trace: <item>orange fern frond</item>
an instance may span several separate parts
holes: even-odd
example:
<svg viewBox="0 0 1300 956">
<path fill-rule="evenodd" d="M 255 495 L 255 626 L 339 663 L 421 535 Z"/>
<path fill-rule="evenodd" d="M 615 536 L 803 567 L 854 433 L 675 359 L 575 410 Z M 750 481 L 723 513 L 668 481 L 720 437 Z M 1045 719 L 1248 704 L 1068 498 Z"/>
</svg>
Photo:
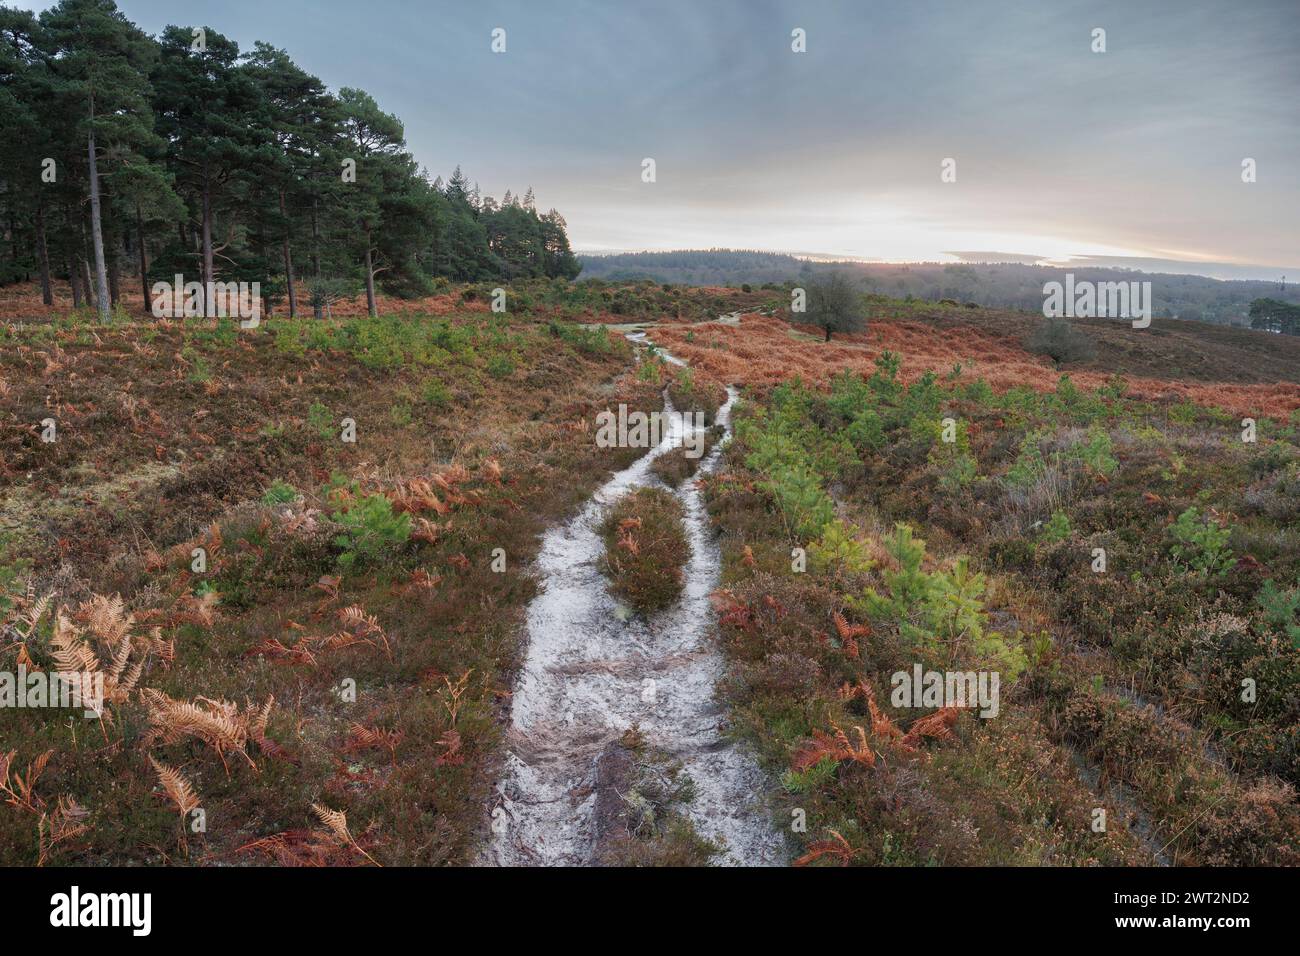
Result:
<svg viewBox="0 0 1300 956">
<path fill-rule="evenodd" d="M 149 759 L 167 796 L 176 807 L 182 819 L 199 806 L 199 800 L 190 783 L 179 771 L 159 761 L 150 754 Z"/>
<path fill-rule="evenodd" d="M 956 739 L 953 730 L 959 714 L 959 707 L 949 706 L 921 718 L 914 723 L 900 742 L 900 746 L 909 750 L 916 750 L 923 739 L 928 738 L 945 741 Z"/>
<path fill-rule="evenodd" d="M 808 851 L 793 862 L 794 866 L 801 867 L 806 866 L 825 856 L 834 856 L 838 861 L 840 866 L 847 866 L 856 853 L 846 839 L 837 830 L 828 830 L 834 839 L 830 840 L 816 841 L 809 844 Z"/>
</svg>

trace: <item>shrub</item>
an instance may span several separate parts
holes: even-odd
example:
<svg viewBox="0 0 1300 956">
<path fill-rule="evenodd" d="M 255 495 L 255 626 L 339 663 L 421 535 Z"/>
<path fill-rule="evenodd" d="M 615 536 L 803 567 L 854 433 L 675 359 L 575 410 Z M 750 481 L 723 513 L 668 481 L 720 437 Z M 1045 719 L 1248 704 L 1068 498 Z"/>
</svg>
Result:
<svg viewBox="0 0 1300 956">
<path fill-rule="evenodd" d="M 859 412 L 845 431 L 846 436 L 855 448 L 866 450 L 878 450 L 884 446 L 886 442 L 883 423 L 879 415 L 873 409 L 864 409 Z"/>
<path fill-rule="evenodd" d="M 596 354 L 605 354 L 611 352 L 614 347 L 607 330 L 601 326 L 585 326 L 572 323 L 565 323 L 552 320 L 548 326 L 550 333 L 573 347 L 578 351 Z"/>
<path fill-rule="evenodd" d="M 313 402 L 308 411 L 308 425 L 323 439 L 329 439 L 334 433 L 335 424 L 332 413 L 328 407 L 319 402 Z"/>
<path fill-rule="evenodd" d="M 289 503 L 293 502 L 297 496 L 297 491 L 294 486 L 280 479 L 275 479 L 263 495 L 263 503 L 270 505 Z"/>
<path fill-rule="evenodd" d="M 807 540 L 818 537 L 834 515 L 834 503 L 822 488 L 818 475 L 802 460 L 776 467 L 769 478 L 759 485 L 772 495 L 782 514 L 788 534 L 797 540 Z"/>
<path fill-rule="evenodd" d="M 338 565 L 345 570 L 351 570 L 357 563 L 374 561 L 394 552 L 407 542 L 410 536 L 411 519 L 408 513 L 394 514 L 391 501 L 380 493 L 358 498 L 345 498 L 336 491 L 335 499 L 339 506 L 333 517 L 342 530 L 334 539 L 334 545 L 343 551 L 338 558 Z"/>
<path fill-rule="evenodd" d="M 863 377 L 850 370 L 845 370 L 832 378 L 830 395 L 827 399 L 827 406 L 844 421 L 852 421 L 865 408 L 874 403 L 875 397 Z"/>
<path fill-rule="evenodd" d="M 1030 432 L 1021 441 L 1016 460 L 1005 475 L 1005 479 L 1013 488 L 1024 488 L 1031 485 L 1046 473 L 1046 465 L 1039 447 L 1039 434 Z"/>
<path fill-rule="evenodd" d="M 744 460 L 746 466 L 766 476 L 758 485 L 771 495 L 782 515 L 787 533 L 791 538 L 807 541 L 818 537 L 834 515 L 834 504 L 823 489 L 823 483 L 853 451 L 844 439 L 829 437 L 810 420 L 812 398 L 799 382 L 782 384 L 772 391 L 772 410 L 759 412 L 737 423 L 737 436 L 748 451 Z"/>
<path fill-rule="evenodd" d="M 389 416 L 392 423 L 398 427 L 404 427 L 411 424 L 413 420 L 412 410 L 410 404 L 406 402 L 397 402 L 391 406 Z"/>
<path fill-rule="evenodd" d="M 493 377 L 499 379 L 507 378 L 514 373 L 516 367 L 514 362 L 509 356 L 499 354 L 493 356 L 488 360 L 486 368 L 487 372 Z"/>
<path fill-rule="evenodd" d="M 1071 532 L 1071 525 L 1067 514 L 1063 511 L 1057 510 L 1052 515 L 1048 522 L 1043 525 L 1042 535 L 1044 540 L 1050 542 L 1059 542 L 1069 539 Z"/>
<path fill-rule="evenodd" d="M 926 459 L 931 467 L 939 473 L 939 487 L 950 494 L 973 482 L 978 475 L 978 462 L 971 452 L 967 426 L 964 421 L 956 422 L 952 442 L 941 441 L 945 425 L 936 419 L 918 419 L 913 421 L 912 432 L 921 431 L 921 422 L 925 422 L 926 440 L 933 444 Z"/>
<path fill-rule="evenodd" d="M 448 387 L 439 379 L 432 377 L 425 381 L 421 387 L 421 397 L 427 403 L 437 408 L 443 408 L 449 406 L 452 401 L 452 396 Z"/>
<path fill-rule="evenodd" d="M 1272 579 L 1267 579 L 1256 596 L 1256 603 L 1263 609 L 1266 619 L 1271 627 L 1286 635 L 1294 648 L 1300 649 L 1300 624 L 1296 624 L 1296 616 L 1300 608 L 1300 588 L 1294 588 L 1288 591 L 1282 591 Z"/>
<path fill-rule="evenodd" d="M 1094 425 L 1089 429 L 1087 440 L 1071 448 L 1071 454 L 1077 457 L 1092 470 L 1103 475 L 1111 475 L 1118 467 L 1118 463 L 1113 456 L 1113 447 L 1109 434 L 1104 428 Z"/>
<path fill-rule="evenodd" d="M 900 523 L 883 543 L 886 550 L 899 566 L 881 574 L 889 593 L 883 594 L 868 589 L 858 603 L 871 615 L 894 620 L 898 626 L 900 635 L 912 643 L 921 645 L 950 664 L 967 655 L 981 665 L 997 669 L 1005 682 L 1013 682 L 1028 664 L 1023 648 L 1007 643 L 1002 634 L 987 630 L 983 599 L 986 584 L 984 575 L 971 570 L 968 556 L 957 557 L 951 571 L 925 572 L 922 568 L 926 548 L 925 541 L 914 537 L 910 526 Z"/>
<path fill-rule="evenodd" d="M 993 405 L 996 399 L 996 395 L 991 387 L 985 379 L 980 378 L 965 386 L 965 397 L 974 404 L 985 407 Z"/>
<path fill-rule="evenodd" d="M 932 588 L 932 578 L 920 569 L 925 553 L 925 540 L 914 538 L 912 527 L 901 523 L 896 525 L 893 534 L 882 542 L 885 549 L 898 565 L 898 569 L 884 570 L 882 577 L 888 589 L 887 596 L 869 590 L 864 596 L 864 606 L 869 614 L 898 620 L 905 637 L 918 637 L 923 633 L 911 627 L 909 619 L 929 596 Z"/>
<path fill-rule="evenodd" d="M 610 509 L 600 529 L 606 546 L 602 567 L 611 580 L 613 592 L 642 612 L 664 608 L 676 600 L 683 587 L 683 568 L 690 554 L 681 505 L 673 495 L 659 488 L 641 488 L 625 496 Z"/>
<path fill-rule="evenodd" d="M 1177 563 L 1191 570 L 1211 576 L 1221 576 L 1233 565 L 1233 554 L 1227 543 L 1231 533 L 1229 529 L 1221 526 L 1216 522 L 1203 518 L 1195 507 L 1190 507 L 1178 517 L 1170 530 L 1174 543 L 1170 550 Z"/>
<path fill-rule="evenodd" d="M 1096 355 L 1095 347 L 1091 339 L 1085 334 L 1074 328 L 1066 319 L 1058 317 L 1047 317 L 1027 340 L 1026 346 L 1029 351 L 1050 357 L 1058 366 L 1066 363 L 1091 361 Z"/>
<path fill-rule="evenodd" d="M 868 556 L 865 546 L 855 538 L 850 527 L 837 518 L 828 525 L 820 538 L 810 544 L 808 548 L 808 560 L 814 569 L 820 571 L 834 570 L 855 574 L 867 573 L 875 564 Z"/>
<path fill-rule="evenodd" d="M 274 320 L 271 326 L 274 338 L 274 346 L 279 351 L 294 356 L 300 357 L 306 353 L 306 346 L 303 340 L 304 324 L 301 320 L 283 318 Z"/>
</svg>

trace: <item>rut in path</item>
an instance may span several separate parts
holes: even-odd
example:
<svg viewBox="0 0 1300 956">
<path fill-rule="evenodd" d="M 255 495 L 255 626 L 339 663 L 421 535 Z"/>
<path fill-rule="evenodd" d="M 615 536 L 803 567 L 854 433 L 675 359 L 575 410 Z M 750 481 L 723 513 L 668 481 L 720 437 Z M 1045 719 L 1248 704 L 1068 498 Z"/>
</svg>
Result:
<svg viewBox="0 0 1300 956">
<path fill-rule="evenodd" d="M 770 783 L 747 753 L 723 737 L 723 712 L 713 693 L 724 666 L 712 639 L 715 618 L 707 596 L 718 584 L 721 563 L 699 490 L 690 479 L 674 492 L 683 506 L 691 553 L 682 596 L 676 604 L 647 618 L 622 614 L 598 565 L 604 547 L 597 528 L 607 507 L 635 487 L 660 483 L 648 470 L 654 458 L 681 443 L 681 416 L 672 415 L 662 443 L 604 485 L 573 519 L 545 534 L 537 566 L 543 589 L 527 610 L 527 658 L 513 697 L 506 758 L 492 834 L 482 862 L 501 865 L 582 865 L 590 863 L 595 846 L 596 762 L 607 745 L 638 724 L 648 744 L 677 758 L 695 785 L 695 798 L 682 807 L 702 836 L 726 842 L 725 863 L 747 865 L 784 863 L 783 844 L 762 801 Z M 734 390 L 729 390 L 728 402 L 718 411 L 717 423 L 728 429 Z M 721 442 L 701 464 L 700 474 L 716 468 Z"/>
</svg>

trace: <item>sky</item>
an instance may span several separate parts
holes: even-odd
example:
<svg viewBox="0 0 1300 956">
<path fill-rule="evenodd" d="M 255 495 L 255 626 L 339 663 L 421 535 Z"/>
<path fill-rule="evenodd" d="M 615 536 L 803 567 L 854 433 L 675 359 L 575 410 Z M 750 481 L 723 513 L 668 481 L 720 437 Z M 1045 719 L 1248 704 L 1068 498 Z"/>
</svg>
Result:
<svg viewBox="0 0 1300 956">
<path fill-rule="evenodd" d="M 458 0 L 119 0 L 126 16 L 153 34 L 169 23 L 210 26 L 249 48 L 257 38 L 281 47 L 330 86 L 361 86 L 405 122 L 408 146 L 419 162 L 445 177 L 457 163 L 492 196 L 533 187 L 540 208 L 559 208 L 579 251 L 728 247 L 895 261 L 951 259 L 971 250 L 1060 261 L 1075 257 L 1183 263 L 1188 271 L 1268 278 L 1300 274 L 1300 8 L 1299 0 L 846 0 L 594 0 Z M 941 163 L 955 159 L 956 182 L 941 182 Z M 1242 182 L 1242 161 L 1255 160 L 1256 182 Z M 505 53 L 491 51 L 495 28 L 505 29 Z M 794 29 L 805 31 L 806 53 L 791 50 Z M 655 160 L 655 182 L 642 182 L 645 158 Z M 1093 52 L 1096 28 L 1104 29 L 1106 52 Z"/>
</svg>

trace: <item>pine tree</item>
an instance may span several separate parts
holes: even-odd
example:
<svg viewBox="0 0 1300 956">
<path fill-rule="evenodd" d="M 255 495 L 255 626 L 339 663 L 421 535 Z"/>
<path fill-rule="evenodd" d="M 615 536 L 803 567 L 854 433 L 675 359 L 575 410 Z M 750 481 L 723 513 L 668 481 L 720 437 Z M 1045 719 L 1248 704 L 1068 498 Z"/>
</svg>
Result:
<svg viewBox="0 0 1300 956">
<path fill-rule="evenodd" d="M 118 11 L 111 0 L 64 0 L 41 15 L 40 22 L 49 44 L 46 65 L 57 81 L 55 91 L 77 119 L 74 123 L 75 135 L 84 144 L 90 216 L 90 235 L 95 257 L 96 302 L 101 322 L 109 321 L 111 310 L 105 254 L 99 157 L 101 149 L 110 149 L 119 157 L 152 141 L 152 117 L 148 101 L 148 71 L 157 54 L 153 42 Z"/>
<path fill-rule="evenodd" d="M 260 93 L 252 79 L 237 68 L 238 44 L 214 30 L 202 27 L 203 48 L 193 49 L 195 29 L 169 25 L 160 39 L 161 57 L 152 74 L 154 108 L 160 133 L 166 138 L 169 165 L 199 227 L 198 250 L 204 287 L 217 280 L 215 258 L 220 253 L 226 268 L 238 267 L 229 239 L 218 248 L 214 239 L 218 219 L 226 216 L 227 236 L 235 234 L 238 198 L 249 177 L 261 176 L 258 147 L 265 144 L 266 129 L 247 120 L 260 112 Z M 205 311 L 210 311 L 212 303 L 205 299 Z"/>
<path fill-rule="evenodd" d="M 103 320 L 118 297 L 121 265 L 135 263 L 147 310 L 150 277 L 198 271 L 205 285 L 221 278 L 261 280 L 272 297 L 287 291 L 290 314 L 299 312 L 301 278 L 310 277 L 310 288 L 365 288 L 370 312 L 377 312 L 376 283 L 397 296 L 424 294 L 433 275 L 466 281 L 538 276 L 573 277 L 579 272 L 559 213 L 537 214 L 532 188 L 521 197 L 508 192 L 499 204 L 457 168 L 446 182 L 418 168 L 404 146 L 402 123 L 359 90 L 342 89 L 336 97 L 281 50 L 260 42 L 244 57 L 233 41 L 210 28 L 168 27 L 154 40 L 130 23 L 110 0 L 62 0 L 39 17 L 0 7 L 0 234 L 0 284 L 39 276 L 44 302 L 53 305 L 53 279 L 67 275 L 75 307 L 94 301 Z M 339 174 L 355 161 L 357 180 Z M 315 313 L 322 316 L 321 296 L 310 295 Z"/>
<path fill-rule="evenodd" d="M 292 247 L 297 207 L 308 204 L 314 195 L 311 185 L 317 160 L 327 148 L 329 141 L 337 136 L 335 103 L 320 80 L 299 68 L 285 51 L 257 41 L 252 53 L 247 55 L 244 69 L 261 91 L 264 112 L 260 119 L 266 129 L 267 140 L 275 146 L 266 156 L 266 173 L 258 182 L 271 201 L 274 238 L 279 243 L 290 317 L 298 316 L 298 303 Z"/>
</svg>

